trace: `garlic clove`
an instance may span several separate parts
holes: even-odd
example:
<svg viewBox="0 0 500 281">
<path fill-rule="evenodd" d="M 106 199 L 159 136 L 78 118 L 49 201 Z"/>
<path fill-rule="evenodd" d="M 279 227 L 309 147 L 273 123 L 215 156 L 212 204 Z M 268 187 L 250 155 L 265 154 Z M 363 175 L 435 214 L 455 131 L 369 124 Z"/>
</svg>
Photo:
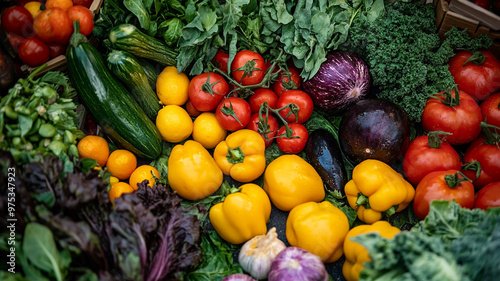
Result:
<svg viewBox="0 0 500 281">
<path fill-rule="evenodd" d="M 272 263 L 277 255 L 287 247 L 284 242 L 278 239 L 275 226 L 268 231 L 266 235 L 258 235 L 247 241 L 241 248 L 238 256 L 238 260 L 243 269 L 256 279 L 261 280 L 266 279 Z"/>
</svg>

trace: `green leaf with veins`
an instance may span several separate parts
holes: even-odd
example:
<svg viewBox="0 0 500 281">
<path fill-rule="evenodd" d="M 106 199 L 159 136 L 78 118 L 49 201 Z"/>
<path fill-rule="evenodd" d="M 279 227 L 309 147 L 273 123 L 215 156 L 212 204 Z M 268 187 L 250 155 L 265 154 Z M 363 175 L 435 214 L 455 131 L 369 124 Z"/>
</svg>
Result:
<svg viewBox="0 0 500 281">
<path fill-rule="evenodd" d="M 140 27 L 144 29 L 145 30 L 149 30 L 151 25 L 151 22 L 149 13 L 144 4 L 142 0 L 124 0 L 123 3 L 127 9 L 131 12 L 138 18 L 140 25 Z"/>
</svg>

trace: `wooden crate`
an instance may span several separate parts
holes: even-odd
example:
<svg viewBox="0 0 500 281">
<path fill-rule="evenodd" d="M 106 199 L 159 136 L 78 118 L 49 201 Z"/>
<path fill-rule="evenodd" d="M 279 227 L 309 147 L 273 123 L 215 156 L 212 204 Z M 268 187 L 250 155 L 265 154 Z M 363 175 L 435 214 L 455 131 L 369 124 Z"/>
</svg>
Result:
<svg viewBox="0 0 500 281">
<path fill-rule="evenodd" d="M 475 37 L 481 34 L 486 34 L 492 38 L 493 43 L 489 50 L 498 58 L 500 59 L 500 31 L 495 31 L 483 25 L 478 21 L 450 10 L 448 2 L 444 0 L 434 0 L 433 5 L 434 3 L 436 14 L 436 24 L 438 28 L 438 33 L 441 38 L 443 38 L 445 33 L 449 30 L 454 26 L 455 26 L 461 29 L 466 29 L 469 34 L 473 37 Z"/>
<path fill-rule="evenodd" d="M 52 59 L 47 62 L 47 67 L 46 67 L 36 75 L 39 76 L 49 71 L 66 71 L 66 57 L 65 55 L 61 55 Z M 104 0 L 94 0 L 89 9 L 91 9 L 90 10 L 94 16 L 99 12 L 100 8 L 102 5 Z M 39 67 L 30 67 L 26 65 L 22 65 L 21 67 L 21 71 L 25 74 L 27 75 L 37 69 Z"/>
</svg>

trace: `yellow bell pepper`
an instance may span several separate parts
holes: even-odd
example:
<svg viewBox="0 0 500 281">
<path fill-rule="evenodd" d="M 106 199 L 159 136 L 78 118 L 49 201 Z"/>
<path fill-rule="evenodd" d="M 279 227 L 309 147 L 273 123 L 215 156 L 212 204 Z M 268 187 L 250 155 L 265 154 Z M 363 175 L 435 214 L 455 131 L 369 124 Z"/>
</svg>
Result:
<svg viewBox="0 0 500 281">
<path fill-rule="evenodd" d="M 338 208 L 326 200 L 320 203 L 310 202 L 301 204 L 293 208 L 290 212 L 286 222 L 286 237 L 290 245 L 304 249 L 320 257 L 324 263 L 329 263 L 337 261 L 343 254 L 343 246 L 344 240 L 349 230 L 349 224 L 347 216 Z"/>
<path fill-rule="evenodd" d="M 252 183 L 248 183 L 241 186 L 239 191 L 228 195 L 223 202 L 217 204 L 210 208 L 209 217 L 211 223 L 218 234 L 226 241 L 233 244 L 241 244 L 258 235 L 263 235 L 267 233 L 267 228 L 266 224 L 269 219 L 271 211 L 271 204 L 267 195 L 261 187 Z"/>
<path fill-rule="evenodd" d="M 307 162 L 299 156 L 292 154 L 287 154 L 279 157 L 272 161 L 265 170 L 263 187 L 269 196 L 273 204 L 279 209 L 285 211 L 289 211 L 299 204 L 310 202 L 321 202 L 325 197 L 325 192 L 322 179 L 315 169 Z"/>
<path fill-rule="evenodd" d="M 215 192 L 221 186 L 223 179 L 223 174 L 208 151 L 199 143 L 195 141 L 189 140 L 182 144 L 177 144 L 172 150 L 168 162 L 168 182 L 172 189 L 182 197 L 189 200 L 198 200 L 207 197 Z"/>
<path fill-rule="evenodd" d="M 371 233 L 378 233 L 384 238 L 391 239 L 400 232 L 400 229 L 391 225 L 386 221 L 378 221 L 371 225 L 360 225 L 353 228 L 348 232 L 343 245 L 345 256 L 345 260 L 342 271 L 344 276 L 347 281 L 357 281 L 363 268 L 363 263 L 371 261 L 368 252 L 364 246 L 351 240 L 351 238 L 362 234 Z"/>
<path fill-rule="evenodd" d="M 223 141 L 218 144 L 214 151 L 214 158 L 217 164 L 221 169 L 223 173 L 230 176 L 237 181 L 242 182 L 250 182 L 258 178 L 264 171 L 266 167 L 265 150 L 265 143 L 260 134 L 252 130 L 246 129 L 242 129 L 231 134 Z"/>
<path fill-rule="evenodd" d="M 349 205 L 357 211 L 358 218 L 366 223 L 371 224 L 381 219 L 383 213 L 388 216 L 405 209 L 414 198 L 415 191 L 412 185 L 404 179 L 402 175 L 397 172 L 384 162 L 373 159 L 368 159 L 358 164 L 354 169 L 352 173 L 352 179 L 345 186 L 345 192 Z"/>
</svg>

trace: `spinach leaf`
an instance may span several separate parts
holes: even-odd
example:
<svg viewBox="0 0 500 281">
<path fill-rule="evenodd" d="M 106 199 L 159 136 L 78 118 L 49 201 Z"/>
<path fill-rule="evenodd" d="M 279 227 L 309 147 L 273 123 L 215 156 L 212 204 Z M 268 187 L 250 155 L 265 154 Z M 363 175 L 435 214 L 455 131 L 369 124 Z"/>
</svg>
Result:
<svg viewBox="0 0 500 281">
<path fill-rule="evenodd" d="M 233 253 L 237 251 L 238 247 L 230 244 L 222 240 L 215 230 L 206 230 L 202 233 L 201 240 L 201 245 L 203 254 L 203 258 L 202 262 L 195 270 L 188 273 L 185 280 L 196 281 L 220 281 L 225 277 L 235 273 L 242 273 L 243 271 L 240 265 L 234 262 Z"/>
<path fill-rule="evenodd" d="M 338 127 L 334 126 L 331 122 L 320 113 L 316 110 L 314 110 L 309 119 L 304 123 L 304 126 L 309 130 L 307 131 L 311 132 L 318 129 L 325 129 L 329 131 L 338 142 Z"/>
<path fill-rule="evenodd" d="M 158 28 L 160 30 L 164 30 L 163 37 L 165 41 L 165 43 L 169 46 L 176 46 L 179 40 L 182 35 L 181 31 L 184 26 L 184 24 L 180 19 L 176 18 L 172 18 L 163 22 L 162 22 Z"/>
<path fill-rule="evenodd" d="M 143 1 L 141 0 L 124 0 L 123 3 L 127 9 L 131 12 L 138 18 L 140 25 L 140 27 L 144 29 L 145 30 L 149 31 L 151 26 L 151 22 L 149 13 L 144 5 Z"/>
<path fill-rule="evenodd" d="M 66 251 L 59 252 L 55 243 L 53 235 L 50 229 L 43 225 L 36 223 L 30 223 L 26 225 L 23 241 L 23 253 L 34 266 L 42 270 L 50 273 L 56 280 L 60 281 L 64 280 L 66 271 L 69 266 L 71 259 L 68 252 Z"/>
</svg>

